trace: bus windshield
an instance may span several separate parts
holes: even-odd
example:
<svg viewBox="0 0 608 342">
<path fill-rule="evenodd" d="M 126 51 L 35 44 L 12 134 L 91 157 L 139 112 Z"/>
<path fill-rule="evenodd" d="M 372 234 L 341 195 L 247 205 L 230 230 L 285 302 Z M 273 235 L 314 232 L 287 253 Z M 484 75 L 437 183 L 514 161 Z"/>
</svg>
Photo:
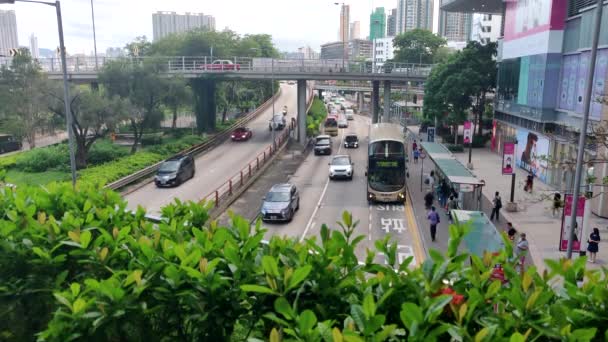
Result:
<svg viewBox="0 0 608 342">
<path fill-rule="evenodd" d="M 338 124 L 336 119 L 334 118 L 327 118 L 324 125 L 326 127 L 337 127 Z"/>
<path fill-rule="evenodd" d="M 369 152 L 368 179 L 369 186 L 376 191 L 385 192 L 394 192 L 403 189 L 405 185 L 405 153 L 403 143 L 392 141 L 381 141 L 370 144 Z"/>
</svg>

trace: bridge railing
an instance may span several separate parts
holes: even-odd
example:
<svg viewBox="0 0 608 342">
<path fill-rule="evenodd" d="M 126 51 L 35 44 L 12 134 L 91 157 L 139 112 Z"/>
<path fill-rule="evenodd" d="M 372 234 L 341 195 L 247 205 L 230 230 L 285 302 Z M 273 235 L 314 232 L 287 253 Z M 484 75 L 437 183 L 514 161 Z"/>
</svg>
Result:
<svg viewBox="0 0 608 342">
<path fill-rule="evenodd" d="M 132 63 L 154 62 L 160 64 L 166 71 L 176 73 L 241 72 L 269 74 L 303 73 L 369 74 L 367 73 L 401 74 L 408 76 L 427 77 L 433 66 L 428 64 L 394 63 L 388 62 L 379 67 L 368 61 L 353 61 L 338 59 L 283 59 L 243 57 L 213 58 L 209 56 L 175 56 L 173 57 L 106 57 L 67 57 L 66 62 L 68 73 L 93 73 L 97 71 L 109 62 L 119 60 Z M 37 60 L 43 70 L 49 73 L 61 73 L 62 69 L 60 58 L 39 58 Z M 0 58 L 0 64 L 9 65 L 12 58 Z"/>
</svg>

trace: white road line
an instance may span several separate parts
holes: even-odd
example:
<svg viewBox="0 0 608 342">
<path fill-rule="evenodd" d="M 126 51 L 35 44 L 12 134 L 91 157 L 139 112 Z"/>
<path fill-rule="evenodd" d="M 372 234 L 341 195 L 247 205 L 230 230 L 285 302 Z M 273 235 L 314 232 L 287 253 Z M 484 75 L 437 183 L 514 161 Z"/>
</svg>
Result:
<svg viewBox="0 0 608 342">
<path fill-rule="evenodd" d="M 301 243 L 305 238 L 308 231 L 312 225 L 314 219 L 324 197 L 328 187 L 330 181 L 329 176 L 326 181 L 325 185 L 315 208 L 310 218 L 302 235 L 300 239 Z M 341 136 L 339 148 L 337 154 L 341 154 L 340 153 L 342 147 L 344 136 L 344 129 L 342 129 L 341 132 Z"/>
</svg>

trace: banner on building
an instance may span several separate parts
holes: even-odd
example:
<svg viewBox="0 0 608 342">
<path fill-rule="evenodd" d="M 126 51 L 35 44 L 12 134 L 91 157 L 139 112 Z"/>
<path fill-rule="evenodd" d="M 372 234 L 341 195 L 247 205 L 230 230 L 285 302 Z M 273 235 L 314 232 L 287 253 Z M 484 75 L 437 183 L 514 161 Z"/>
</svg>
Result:
<svg viewBox="0 0 608 342">
<path fill-rule="evenodd" d="M 502 174 L 505 175 L 513 175 L 514 171 L 513 167 L 515 159 L 515 143 L 511 142 L 505 142 L 503 147 L 503 151 Z"/>
<path fill-rule="evenodd" d="M 566 251 L 567 249 L 569 236 L 571 227 L 570 224 L 572 217 L 572 211 L 573 195 L 568 193 L 565 197 L 565 204 L 562 219 L 559 251 Z M 574 233 L 572 251 L 578 252 L 581 248 L 581 234 L 583 227 L 583 219 L 586 202 L 586 197 L 580 196 L 577 204 L 576 221 L 574 228 Z"/>
<path fill-rule="evenodd" d="M 497 123 L 496 119 L 493 119 L 492 126 L 491 146 L 491 150 L 494 151 L 496 150 L 496 137 Z"/>
<path fill-rule="evenodd" d="M 466 146 L 466 144 L 470 144 L 472 141 L 472 123 L 469 121 L 465 121 L 464 123 L 463 138 L 463 142 Z"/>
<path fill-rule="evenodd" d="M 548 161 L 550 159 L 549 152 L 549 142 L 548 138 L 540 134 L 523 129 L 517 129 L 517 145 L 516 164 L 521 168 L 529 172 L 531 172 L 543 182 L 547 183 Z"/>
</svg>

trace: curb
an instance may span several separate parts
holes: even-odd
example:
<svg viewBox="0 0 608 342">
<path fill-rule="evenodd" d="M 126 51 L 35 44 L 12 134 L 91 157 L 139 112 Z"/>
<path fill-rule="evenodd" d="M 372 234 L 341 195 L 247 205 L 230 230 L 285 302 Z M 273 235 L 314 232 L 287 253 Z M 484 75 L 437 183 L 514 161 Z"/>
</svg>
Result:
<svg viewBox="0 0 608 342">
<path fill-rule="evenodd" d="M 414 253 L 416 261 L 416 266 L 421 265 L 426 259 L 427 253 L 419 231 L 419 225 L 417 221 L 413 212 L 412 203 L 412 198 L 411 198 L 409 189 L 408 187 L 407 194 L 408 201 L 405 207 L 405 215 L 408 222 L 408 225 L 412 227 L 411 232 L 413 238 L 414 248 Z"/>
</svg>

